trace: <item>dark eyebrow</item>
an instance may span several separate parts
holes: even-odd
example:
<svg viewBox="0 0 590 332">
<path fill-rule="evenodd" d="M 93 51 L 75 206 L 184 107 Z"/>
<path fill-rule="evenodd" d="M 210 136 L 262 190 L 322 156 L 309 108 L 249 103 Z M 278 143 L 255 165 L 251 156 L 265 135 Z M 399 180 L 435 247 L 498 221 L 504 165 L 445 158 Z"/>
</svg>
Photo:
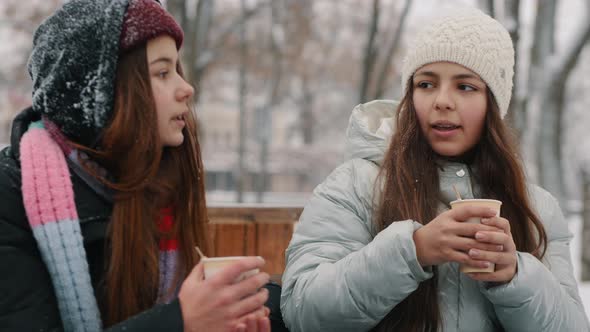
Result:
<svg viewBox="0 0 590 332">
<path fill-rule="evenodd" d="M 414 76 L 427 76 L 437 78 L 438 76 L 437 74 L 431 71 L 422 71 L 424 72 L 419 72 Z"/>
<path fill-rule="evenodd" d="M 467 73 L 463 73 L 465 74 L 459 74 L 452 77 L 453 80 L 468 79 L 475 79 L 480 80 L 480 78 L 475 75 Z M 423 72 L 419 72 L 414 76 L 427 76 L 435 78 L 439 78 L 439 75 L 434 72 L 430 71 L 425 71 Z"/>
<path fill-rule="evenodd" d="M 158 62 L 163 62 L 171 64 L 173 63 L 172 59 L 167 57 L 161 57 L 156 59 L 152 61 L 151 61 L 149 65 L 152 65 Z"/>
<path fill-rule="evenodd" d="M 460 74 L 453 76 L 454 81 L 455 80 L 464 79 L 475 79 L 480 80 L 480 78 L 475 75 L 471 74 Z"/>
</svg>

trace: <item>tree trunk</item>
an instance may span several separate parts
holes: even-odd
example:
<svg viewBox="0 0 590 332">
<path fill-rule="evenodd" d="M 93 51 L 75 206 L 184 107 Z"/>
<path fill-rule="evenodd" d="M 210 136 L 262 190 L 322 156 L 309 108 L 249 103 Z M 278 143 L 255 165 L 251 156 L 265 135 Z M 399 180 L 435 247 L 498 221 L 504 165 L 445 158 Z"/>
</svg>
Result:
<svg viewBox="0 0 590 332">
<path fill-rule="evenodd" d="M 520 145 L 522 138 L 522 134 L 525 126 L 526 112 L 524 105 L 524 95 L 520 80 L 519 69 L 520 54 L 518 45 L 520 40 L 520 0 L 506 0 L 506 10 L 505 23 L 513 42 L 515 53 L 515 68 L 513 81 L 514 81 L 512 96 L 506 118 L 506 121 L 511 124 L 518 141 Z"/>
<path fill-rule="evenodd" d="M 242 14 L 236 20 L 232 21 L 224 27 L 220 29 L 221 32 L 213 36 L 211 34 L 212 21 L 214 17 L 215 0 L 199 0 L 195 2 L 197 7 L 193 17 L 188 16 L 186 0 L 167 0 L 167 9 L 177 20 L 185 32 L 184 45 L 182 49 L 181 59 L 185 69 L 185 79 L 195 86 L 200 86 L 200 83 L 207 70 L 216 59 L 222 47 L 230 37 L 240 30 L 245 22 L 259 13 L 261 9 L 269 5 L 269 1 L 259 2 L 255 7 L 248 9 L 244 9 Z M 198 93 L 195 97 L 195 102 L 198 102 Z M 213 42 L 209 46 L 209 40 Z"/>
<path fill-rule="evenodd" d="M 166 4 L 166 8 L 179 23 L 185 32 L 189 25 L 188 20 L 186 8 L 186 0 L 168 0 Z"/>
<path fill-rule="evenodd" d="M 529 68 L 528 81 L 528 97 L 524 102 L 527 108 L 526 114 L 527 118 L 527 126 L 523 138 L 522 150 L 525 162 L 528 168 L 528 172 L 533 182 L 540 182 L 538 166 L 539 146 L 548 143 L 538 141 L 541 122 L 540 121 L 540 112 L 551 112 L 546 106 L 546 92 L 550 89 L 550 85 L 548 81 L 551 74 L 547 59 L 554 53 L 554 32 L 555 10 L 556 3 L 552 0 L 540 0 L 538 3 L 537 13 L 535 21 L 534 36 L 531 52 L 531 63 Z"/>
<path fill-rule="evenodd" d="M 255 178 L 256 202 L 261 204 L 264 200 L 264 194 L 267 190 L 269 173 L 268 168 L 269 146 L 270 137 L 272 134 L 272 120 L 271 118 L 272 114 L 267 104 L 258 109 L 258 131 L 260 147 L 259 156 L 260 171 Z"/>
<path fill-rule="evenodd" d="M 221 32 L 206 38 L 204 35 L 201 40 L 206 40 L 211 39 L 212 44 L 206 47 L 201 47 L 196 57 L 192 60 L 193 63 L 195 74 L 199 80 L 205 74 L 207 70 L 219 56 L 218 56 L 225 43 L 231 37 L 240 29 L 245 22 L 254 17 L 264 8 L 270 4 L 270 0 L 256 3 L 255 7 L 245 10 L 239 18 L 231 22 L 224 27 L 219 29 Z M 205 11 L 213 11 L 213 6 L 211 3 L 211 7 L 207 7 Z M 207 0 L 212 2 L 215 0 Z"/>
<path fill-rule="evenodd" d="M 245 177 L 245 164 L 244 159 L 245 155 L 246 133 L 246 94 L 247 88 L 246 75 L 247 57 L 248 53 L 246 39 L 246 20 L 242 19 L 239 31 L 240 45 L 239 91 L 239 124 L 238 161 L 238 165 L 236 173 L 236 179 L 237 202 L 241 204 L 244 200 L 243 197 Z M 246 0 L 241 0 L 241 7 L 242 17 L 246 16 Z"/>
<path fill-rule="evenodd" d="M 376 92 L 373 99 L 381 99 L 385 91 L 387 84 L 386 80 L 389 75 L 389 73 L 393 56 L 399 45 L 404 27 L 405 25 L 405 21 L 411 6 L 412 0 L 407 0 L 401 14 L 399 16 L 398 20 L 399 22 L 395 32 L 386 52 L 385 56 L 383 60 L 383 64 L 380 69 L 376 72 L 379 76 L 376 88 L 375 90 Z"/>
<path fill-rule="evenodd" d="M 495 17 L 495 0 L 479 0 L 480 4 L 480 8 L 487 14 L 492 17 Z"/>
<path fill-rule="evenodd" d="M 542 99 L 544 101 L 540 110 L 539 128 L 543 126 L 538 132 L 538 159 L 540 184 L 554 195 L 560 201 L 561 206 L 565 206 L 565 194 L 563 179 L 563 170 L 561 150 L 562 142 L 562 129 L 565 89 L 568 77 L 575 65 L 583 48 L 590 39 L 590 20 L 586 20 L 585 24 L 575 33 L 572 41 L 559 56 L 548 57 L 546 61 L 549 75 Z"/>
<path fill-rule="evenodd" d="M 551 84 L 547 89 L 547 94 L 540 100 L 544 100 L 540 110 L 541 112 L 540 123 L 542 127 L 538 132 L 538 143 L 537 154 L 539 177 L 539 182 L 541 186 L 551 192 L 564 207 L 563 170 L 561 160 L 561 140 L 560 127 L 563 103 L 562 98 L 557 90 L 563 90 L 559 87 Z M 553 90 L 549 87 L 554 86 Z"/>
<path fill-rule="evenodd" d="M 269 149 L 270 140 L 272 135 L 272 110 L 278 102 L 279 90 L 282 76 L 281 55 L 281 48 L 279 44 L 279 40 L 283 40 L 282 36 L 278 36 L 284 31 L 279 21 L 279 11 L 282 5 L 282 0 L 274 0 L 271 4 L 271 18 L 270 41 L 270 46 L 272 58 L 271 78 L 269 88 L 269 97 L 267 105 L 262 107 L 260 117 L 260 127 L 259 131 L 261 148 L 260 151 L 260 175 L 257 182 L 257 202 L 262 203 L 264 199 L 264 193 L 269 189 L 269 173 L 268 169 Z"/>
<path fill-rule="evenodd" d="M 559 163 L 559 159 L 556 155 L 552 131 L 553 127 L 541 119 L 555 121 L 557 103 L 556 103 L 554 91 L 550 81 L 554 73 L 549 58 L 555 54 L 555 27 L 556 1 L 550 0 L 539 0 L 534 30 L 535 34 L 533 42 L 531 57 L 531 72 L 529 78 L 529 87 L 532 91 L 531 98 L 527 103 L 528 108 L 527 113 L 529 127 L 527 129 L 526 136 L 529 141 L 524 143 L 530 148 L 528 157 L 529 166 L 534 166 L 531 173 L 534 179 L 559 199 L 560 192 L 556 192 L 560 186 L 554 184 L 561 179 L 546 179 L 543 175 L 551 171 L 556 172 L 560 169 L 548 170 L 552 158 L 556 158 L 556 162 Z"/>
<path fill-rule="evenodd" d="M 313 132 L 314 125 L 313 108 L 314 93 L 311 90 L 310 86 L 311 84 L 306 76 L 301 80 L 302 98 L 302 113 L 301 120 L 302 132 L 303 140 L 305 145 L 312 145 L 314 137 Z"/>
<path fill-rule="evenodd" d="M 366 101 L 375 63 L 377 56 L 377 50 L 375 44 L 375 40 L 378 30 L 380 0 L 373 0 L 373 7 L 371 19 L 369 26 L 368 35 L 363 62 L 363 66 L 361 83 L 359 95 L 359 103 L 364 103 Z"/>
<path fill-rule="evenodd" d="M 585 173 L 585 176 L 582 177 L 583 195 L 582 199 L 582 231 L 581 248 L 582 252 L 581 273 L 581 277 L 582 281 L 590 281 L 590 173 Z"/>
<path fill-rule="evenodd" d="M 305 48 L 302 44 L 295 53 L 290 56 L 296 58 L 303 64 L 300 76 L 299 83 L 301 86 L 301 96 L 296 99 L 300 110 L 299 114 L 298 127 L 301 133 L 305 145 L 310 145 L 314 143 L 317 122 L 315 121 L 314 108 L 316 96 L 324 94 L 325 85 L 324 85 L 327 72 L 331 70 L 329 65 L 334 57 L 334 53 L 337 49 L 342 31 L 336 24 L 326 31 L 331 37 L 322 43 L 320 51 L 322 55 L 321 60 L 310 65 L 303 53 Z M 311 22 L 313 18 L 312 0 L 298 1 L 300 14 L 305 20 L 299 22 L 298 25 L 302 31 L 297 31 L 297 36 L 308 41 L 315 37 L 314 28 Z M 319 27 L 319 29 L 327 29 L 327 27 Z"/>
<path fill-rule="evenodd" d="M 200 86 L 202 76 L 206 67 L 199 66 L 197 59 L 203 54 L 207 54 L 209 33 L 214 13 L 214 0 L 199 0 L 197 6 L 196 13 L 194 21 L 185 30 L 191 38 L 185 38 L 186 41 L 185 50 L 190 67 L 188 72 L 187 79 L 196 86 Z"/>
</svg>

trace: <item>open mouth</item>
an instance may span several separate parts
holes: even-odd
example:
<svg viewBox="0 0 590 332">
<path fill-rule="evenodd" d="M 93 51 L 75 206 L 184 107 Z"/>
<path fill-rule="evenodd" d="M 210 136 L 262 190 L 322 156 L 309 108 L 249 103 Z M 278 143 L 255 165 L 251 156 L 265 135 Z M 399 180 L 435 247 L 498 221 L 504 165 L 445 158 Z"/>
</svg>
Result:
<svg viewBox="0 0 590 332">
<path fill-rule="evenodd" d="M 443 131 L 450 131 L 461 128 L 462 127 L 457 125 L 451 124 L 433 124 L 431 127 L 436 130 Z"/>
</svg>

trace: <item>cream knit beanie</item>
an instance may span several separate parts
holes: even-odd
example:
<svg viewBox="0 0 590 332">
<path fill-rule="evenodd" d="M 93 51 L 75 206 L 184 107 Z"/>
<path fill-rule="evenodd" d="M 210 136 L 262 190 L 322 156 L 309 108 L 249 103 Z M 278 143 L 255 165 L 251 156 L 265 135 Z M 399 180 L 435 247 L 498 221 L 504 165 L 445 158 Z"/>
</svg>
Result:
<svg viewBox="0 0 590 332">
<path fill-rule="evenodd" d="M 514 69 L 514 50 L 512 41 L 506 29 L 497 21 L 477 9 L 467 9 L 437 20 L 423 30 L 417 35 L 404 59 L 402 71 L 402 82 L 403 92 L 407 91 L 407 85 L 409 78 L 421 67 L 432 62 L 446 61 L 459 64 L 478 74 L 491 90 L 499 106 L 500 114 L 502 118 L 506 115 L 512 93 Z"/>
</svg>

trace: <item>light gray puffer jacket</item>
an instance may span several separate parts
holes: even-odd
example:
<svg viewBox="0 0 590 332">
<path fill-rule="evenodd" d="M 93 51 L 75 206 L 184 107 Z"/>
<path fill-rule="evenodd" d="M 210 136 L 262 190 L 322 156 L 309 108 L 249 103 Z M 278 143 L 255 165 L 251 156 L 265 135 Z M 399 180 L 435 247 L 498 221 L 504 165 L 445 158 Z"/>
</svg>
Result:
<svg viewBox="0 0 590 332">
<path fill-rule="evenodd" d="M 315 190 L 303 213 L 286 253 L 287 263 L 282 282 L 281 310 L 287 327 L 292 331 L 367 331 L 380 322 L 391 309 L 416 289 L 419 283 L 432 277 L 432 273 L 422 268 L 417 260 L 412 233 L 422 225 L 412 220 L 394 222 L 378 234 L 372 225 L 374 183 L 392 132 L 391 118 L 398 103 L 391 101 L 375 101 L 355 107 L 347 133 L 349 160 L 339 167 Z M 572 236 L 556 201 L 549 193 L 535 186 L 530 186 L 529 193 L 546 230 L 549 242 L 543 263 L 528 253 L 518 252 L 518 271 L 512 281 L 504 285 L 488 288 L 485 283 L 472 280 L 458 271 L 458 263 L 446 263 L 439 266 L 439 298 L 444 331 L 502 331 L 552 331 L 589 331 L 589 326 L 573 275 L 569 245 Z M 440 173 L 441 188 L 444 198 L 439 211 L 444 211 L 454 196 L 451 185 L 455 183 L 464 198 L 478 198 L 476 183 L 472 183 L 466 165 L 449 162 Z"/>
</svg>

